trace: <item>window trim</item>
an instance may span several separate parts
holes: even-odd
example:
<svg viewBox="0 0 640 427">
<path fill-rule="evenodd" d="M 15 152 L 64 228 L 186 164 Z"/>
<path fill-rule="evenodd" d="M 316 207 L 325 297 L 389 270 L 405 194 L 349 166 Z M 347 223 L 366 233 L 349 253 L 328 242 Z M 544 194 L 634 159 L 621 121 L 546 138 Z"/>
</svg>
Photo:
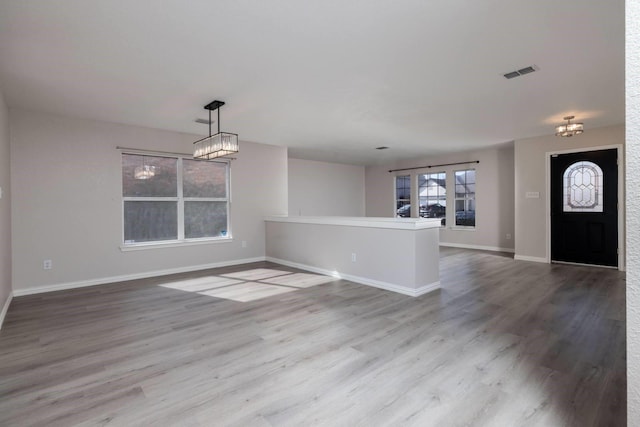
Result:
<svg viewBox="0 0 640 427">
<path fill-rule="evenodd" d="M 205 160 L 209 162 L 225 164 L 226 197 L 222 198 L 202 197 L 204 198 L 183 197 L 183 159 L 194 160 L 192 156 L 187 154 L 159 152 L 121 148 L 120 153 L 120 173 L 121 227 L 120 250 L 124 252 L 138 250 L 188 246 L 206 244 L 227 243 L 233 241 L 231 214 L 231 159 Z M 139 197 L 123 196 L 122 155 L 139 155 L 177 159 L 176 165 L 177 181 L 177 197 Z M 163 240 L 143 242 L 125 243 L 124 209 L 126 201 L 169 201 L 177 203 L 177 228 L 178 238 L 174 240 Z M 190 201 L 215 202 L 226 202 L 227 232 L 226 236 L 191 238 L 184 238 L 184 203 Z"/>
<path fill-rule="evenodd" d="M 453 196 L 454 200 L 453 207 L 453 219 L 451 229 L 458 230 L 465 230 L 472 231 L 476 230 L 477 224 L 477 215 L 474 219 L 474 226 L 466 225 L 456 225 L 456 202 L 459 200 L 464 200 L 466 205 L 466 200 L 473 200 L 475 205 L 477 203 L 477 199 L 475 195 L 477 192 L 477 168 L 468 168 L 466 169 L 460 169 L 458 170 L 454 169 L 452 174 L 454 187 Z M 465 192 L 465 196 L 461 198 L 457 196 L 456 186 L 458 185 L 456 179 L 456 172 L 464 172 L 472 170 L 476 173 L 476 179 L 474 183 L 476 187 L 476 191 L 474 193 L 474 197 L 472 198 L 467 197 Z"/>
<path fill-rule="evenodd" d="M 394 175 L 393 180 L 394 178 L 394 203 L 393 218 L 399 218 L 397 211 L 401 208 L 397 208 L 398 201 L 407 200 L 409 205 L 413 208 L 413 196 L 412 191 L 413 187 L 412 178 L 411 180 L 412 174 L 406 175 Z M 409 195 L 409 199 L 398 199 L 398 178 L 402 178 L 408 177 L 409 187 L 408 193 Z M 413 209 L 410 210 L 413 211 Z"/>
<path fill-rule="evenodd" d="M 434 175 L 445 174 L 445 193 L 444 197 L 445 203 L 445 215 L 444 217 L 445 221 L 445 225 L 440 225 L 440 229 L 446 229 L 447 227 L 448 217 L 450 209 L 447 209 L 446 204 L 448 204 L 448 196 L 446 193 L 447 182 L 449 173 L 445 170 L 434 172 L 428 170 L 424 172 L 418 172 L 416 175 L 416 192 L 417 190 L 416 198 L 418 206 L 418 216 L 420 216 L 420 176 L 429 175 Z M 455 189 L 455 182 L 454 184 L 454 191 Z M 455 198 L 455 192 L 454 195 Z M 454 205 L 455 208 L 455 202 Z"/>
</svg>

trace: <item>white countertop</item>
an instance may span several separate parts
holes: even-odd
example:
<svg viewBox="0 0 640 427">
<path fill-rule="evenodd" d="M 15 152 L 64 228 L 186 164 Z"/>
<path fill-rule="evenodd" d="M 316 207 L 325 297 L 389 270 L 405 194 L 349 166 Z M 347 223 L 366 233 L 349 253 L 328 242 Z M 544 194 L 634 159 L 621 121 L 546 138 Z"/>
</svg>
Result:
<svg viewBox="0 0 640 427">
<path fill-rule="evenodd" d="M 441 224 L 441 219 L 435 218 L 400 218 L 378 217 L 350 217 L 328 216 L 270 216 L 265 218 L 265 221 L 274 222 L 296 223 L 307 224 L 330 225 L 378 228 L 398 229 L 407 230 L 417 230 L 435 228 L 440 228 Z"/>
</svg>

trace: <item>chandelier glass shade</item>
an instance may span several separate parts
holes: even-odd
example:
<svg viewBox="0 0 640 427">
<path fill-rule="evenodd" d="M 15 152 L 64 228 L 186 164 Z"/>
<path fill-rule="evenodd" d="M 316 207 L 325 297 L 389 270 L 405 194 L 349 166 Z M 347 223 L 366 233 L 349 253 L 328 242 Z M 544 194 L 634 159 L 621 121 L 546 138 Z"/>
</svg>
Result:
<svg viewBox="0 0 640 427">
<path fill-rule="evenodd" d="M 568 123 L 557 126 L 555 135 L 562 137 L 570 137 L 581 134 L 584 130 L 583 127 L 583 123 L 571 123 L 571 120 L 574 119 L 574 116 L 567 116 L 563 119 L 568 121 L 566 122 Z"/>
<path fill-rule="evenodd" d="M 237 134 L 222 132 L 204 138 L 194 143 L 194 158 L 208 160 L 236 153 L 239 151 L 238 136 Z"/>
</svg>

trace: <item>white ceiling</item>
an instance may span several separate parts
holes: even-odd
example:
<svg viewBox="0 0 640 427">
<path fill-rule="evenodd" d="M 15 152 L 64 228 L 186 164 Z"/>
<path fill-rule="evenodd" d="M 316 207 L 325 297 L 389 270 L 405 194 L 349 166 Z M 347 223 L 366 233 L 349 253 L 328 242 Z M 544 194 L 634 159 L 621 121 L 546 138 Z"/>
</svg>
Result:
<svg viewBox="0 0 640 427">
<path fill-rule="evenodd" d="M 624 0 L 483 0 L 319 0 L 315 1 L 283 0 L 39 0 L 0 0 L 0 85 L 9 106 L 205 135 L 208 126 L 194 123 L 195 117 L 207 118 L 203 105 L 217 98 L 228 103 L 221 109 L 221 130 L 238 133 L 241 140 L 288 146 L 292 157 L 360 164 L 373 164 L 396 159 L 490 146 L 519 138 L 549 134 L 565 115 L 573 114 L 589 128 L 624 123 Z M 508 81 L 501 74 L 535 64 L 540 71 Z M 390 146 L 388 151 L 373 150 L 378 146 Z"/>
</svg>

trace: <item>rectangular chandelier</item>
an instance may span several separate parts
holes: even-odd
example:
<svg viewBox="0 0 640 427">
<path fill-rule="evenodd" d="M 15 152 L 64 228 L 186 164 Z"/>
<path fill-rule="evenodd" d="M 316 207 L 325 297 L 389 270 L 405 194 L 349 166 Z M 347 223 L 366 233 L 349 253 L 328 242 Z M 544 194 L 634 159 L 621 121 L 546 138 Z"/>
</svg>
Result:
<svg viewBox="0 0 640 427">
<path fill-rule="evenodd" d="M 209 160 L 228 155 L 237 153 L 239 151 L 238 136 L 237 134 L 222 132 L 220 132 L 214 135 L 211 135 L 195 142 L 194 145 L 194 153 L 193 157 L 197 159 Z"/>
<path fill-rule="evenodd" d="M 193 157 L 196 159 L 209 160 L 237 153 L 239 150 L 238 135 L 236 134 L 220 131 L 220 107 L 226 104 L 222 101 L 215 100 L 203 107 L 209 111 L 209 136 L 194 142 L 194 153 Z M 218 110 L 218 133 L 211 135 L 211 111 Z"/>
</svg>

